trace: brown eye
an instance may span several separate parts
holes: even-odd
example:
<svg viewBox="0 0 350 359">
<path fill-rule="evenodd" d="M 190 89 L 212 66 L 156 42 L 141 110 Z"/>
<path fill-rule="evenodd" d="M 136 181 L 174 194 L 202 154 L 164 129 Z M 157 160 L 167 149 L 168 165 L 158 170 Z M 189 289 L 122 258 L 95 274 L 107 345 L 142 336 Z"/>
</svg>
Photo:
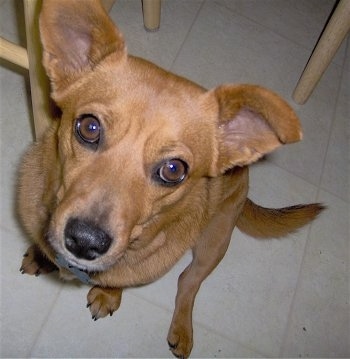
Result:
<svg viewBox="0 0 350 359">
<path fill-rule="evenodd" d="M 98 118 L 94 116 L 89 114 L 85 114 L 77 118 L 75 125 L 75 130 L 78 140 L 89 145 L 97 145 L 100 139 L 101 127 Z"/>
<path fill-rule="evenodd" d="M 159 168 L 157 172 L 157 174 L 164 185 L 174 185 L 179 183 L 182 182 L 185 178 L 187 174 L 187 165 L 186 163 L 179 159 L 171 159 L 162 164 Z"/>
</svg>

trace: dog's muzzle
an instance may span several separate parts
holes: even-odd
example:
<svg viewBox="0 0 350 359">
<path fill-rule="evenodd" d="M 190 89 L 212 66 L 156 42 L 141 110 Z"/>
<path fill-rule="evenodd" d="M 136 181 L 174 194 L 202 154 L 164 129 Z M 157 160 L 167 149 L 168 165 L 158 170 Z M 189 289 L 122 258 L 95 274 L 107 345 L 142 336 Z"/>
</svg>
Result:
<svg viewBox="0 0 350 359">
<path fill-rule="evenodd" d="M 112 238 L 104 231 L 100 228 L 89 222 L 74 217 L 67 222 L 64 233 L 65 239 L 65 246 L 68 251 L 72 253 L 75 257 L 87 260 L 93 260 L 101 256 L 107 252 L 112 242 Z"/>
</svg>

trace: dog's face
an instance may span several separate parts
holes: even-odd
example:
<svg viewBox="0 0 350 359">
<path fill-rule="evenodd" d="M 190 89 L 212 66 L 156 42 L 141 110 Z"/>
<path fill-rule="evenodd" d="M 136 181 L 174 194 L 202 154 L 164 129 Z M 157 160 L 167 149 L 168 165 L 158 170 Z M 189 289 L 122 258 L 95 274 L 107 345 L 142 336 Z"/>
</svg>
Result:
<svg viewBox="0 0 350 359">
<path fill-rule="evenodd" d="M 195 201 L 196 185 L 210 175 L 216 155 L 214 141 L 214 109 L 207 106 L 203 90 L 189 83 L 184 84 L 178 79 L 136 59 L 130 59 L 120 64 L 112 61 L 85 77 L 69 95 L 62 108 L 63 112 L 58 131 L 59 161 L 61 165 L 61 182 L 57 195 L 58 203 L 52 217 L 51 240 L 57 251 L 61 252 L 74 264 L 90 270 L 104 270 L 114 263 L 135 240 L 140 241 L 145 228 L 156 221 L 164 223 L 171 220 L 174 207 L 186 209 L 189 202 Z M 88 248 L 88 241 L 82 244 L 85 248 L 68 244 L 84 224 L 90 236 L 95 232 L 111 242 L 103 248 Z"/>
<path fill-rule="evenodd" d="M 298 121 L 290 107 L 272 92 L 255 86 L 222 86 L 209 92 L 189 81 L 166 72 L 143 60 L 128 56 L 122 36 L 96 1 L 88 0 L 78 2 L 45 0 L 41 17 L 41 34 L 44 51 L 44 65 L 52 83 L 52 96 L 63 112 L 57 130 L 57 160 L 59 164 L 58 186 L 49 227 L 50 244 L 74 266 L 90 271 L 103 271 L 112 266 L 126 254 L 149 246 L 153 250 L 165 241 L 164 230 L 180 217 L 196 212 L 196 221 L 202 215 L 204 220 L 208 196 L 208 182 L 223 175 L 230 167 L 247 165 L 282 144 L 299 140 L 301 135 Z"/>
</svg>

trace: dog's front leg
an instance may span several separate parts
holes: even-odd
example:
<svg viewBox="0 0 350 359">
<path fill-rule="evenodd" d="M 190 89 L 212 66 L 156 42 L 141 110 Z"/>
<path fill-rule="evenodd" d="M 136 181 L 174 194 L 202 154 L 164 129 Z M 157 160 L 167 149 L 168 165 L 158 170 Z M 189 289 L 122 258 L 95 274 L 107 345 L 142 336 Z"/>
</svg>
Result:
<svg viewBox="0 0 350 359">
<path fill-rule="evenodd" d="M 168 343 L 173 354 L 177 357 L 184 358 L 189 356 L 192 349 L 193 343 L 192 313 L 195 297 L 203 281 L 213 270 L 222 259 L 228 247 L 237 216 L 232 204 L 226 203 L 218 214 L 216 214 L 202 234 L 200 239 L 193 249 L 193 260 L 180 276 L 178 282 L 178 290 L 175 303 L 175 309 L 168 335 Z"/>
<path fill-rule="evenodd" d="M 112 315 L 119 307 L 121 302 L 122 294 L 122 289 L 118 288 L 107 288 L 96 286 L 89 290 L 87 297 L 87 307 L 89 308 L 92 315 L 92 319 L 96 321 L 97 319 L 102 318 L 108 315 Z"/>
</svg>

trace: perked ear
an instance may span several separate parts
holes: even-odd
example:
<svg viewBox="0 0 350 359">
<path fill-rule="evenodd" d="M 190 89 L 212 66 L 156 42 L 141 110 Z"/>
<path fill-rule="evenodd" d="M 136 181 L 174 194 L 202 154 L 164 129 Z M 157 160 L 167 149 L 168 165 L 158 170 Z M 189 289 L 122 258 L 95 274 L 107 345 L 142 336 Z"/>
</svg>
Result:
<svg viewBox="0 0 350 359">
<path fill-rule="evenodd" d="M 43 63 L 52 84 L 53 94 L 64 89 L 78 77 L 82 75 L 86 70 L 90 71 L 99 63 L 110 54 L 115 53 L 118 57 L 126 54 L 123 37 L 106 13 L 101 3 L 97 0 L 44 0 L 40 16 L 40 33 L 43 46 Z"/>
<path fill-rule="evenodd" d="M 257 160 L 265 154 L 275 149 L 283 144 L 299 141 L 302 137 L 301 127 L 298 118 L 292 109 L 284 100 L 274 93 L 262 87 L 251 85 L 224 85 L 214 89 L 214 95 L 218 104 L 219 118 L 218 129 L 218 156 L 214 171 L 216 174 L 223 173 L 227 170 L 235 166 L 242 166 L 247 165 Z"/>
</svg>

